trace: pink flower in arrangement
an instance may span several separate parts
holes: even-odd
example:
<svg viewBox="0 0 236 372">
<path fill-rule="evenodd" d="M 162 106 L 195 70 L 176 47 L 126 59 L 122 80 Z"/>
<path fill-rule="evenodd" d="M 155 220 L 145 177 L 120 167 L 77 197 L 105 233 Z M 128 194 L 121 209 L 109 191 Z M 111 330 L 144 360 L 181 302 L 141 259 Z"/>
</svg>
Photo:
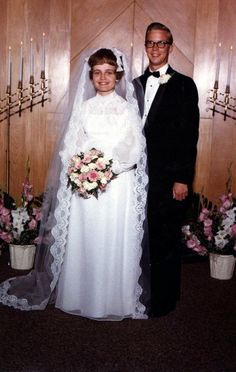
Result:
<svg viewBox="0 0 236 372">
<path fill-rule="evenodd" d="M 228 196 L 224 194 L 219 197 L 221 198 L 219 198 L 222 203 L 224 203 L 228 198 Z M 231 195 L 232 195 L 232 194 L 231 193 Z"/>
<path fill-rule="evenodd" d="M 29 223 L 28 225 L 30 230 L 33 230 L 37 228 L 37 221 L 33 218 L 32 218 Z"/>
<path fill-rule="evenodd" d="M 1 222 L 7 226 L 10 226 L 11 224 L 11 217 L 10 210 L 2 206 L 0 208 L 0 216 Z"/>
<path fill-rule="evenodd" d="M 96 163 L 97 169 L 100 170 L 104 170 L 106 167 L 105 163 L 103 161 L 99 161 L 99 159 Z"/>
<path fill-rule="evenodd" d="M 209 211 L 207 208 L 203 208 L 201 211 L 200 215 L 199 216 L 199 220 L 201 221 L 205 221 L 203 220 L 207 219 L 208 216 L 210 212 Z"/>
<path fill-rule="evenodd" d="M 86 180 L 87 180 L 87 173 L 82 173 L 78 175 L 79 180 L 82 182 Z"/>
<path fill-rule="evenodd" d="M 85 154 L 83 160 L 84 163 L 90 163 L 92 159 L 92 156 L 89 154 Z"/>
<path fill-rule="evenodd" d="M 12 241 L 12 236 L 10 232 L 0 231 L 0 238 L 7 243 L 11 243 Z"/>
<path fill-rule="evenodd" d="M 88 172 L 87 176 L 89 180 L 89 181 L 93 182 L 98 180 L 99 179 L 99 175 L 98 172 L 94 171 L 89 171 L 91 172 Z"/>
<path fill-rule="evenodd" d="M 207 255 L 208 253 L 207 249 L 203 246 L 201 245 L 197 245 L 194 249 L 194 251 L 198 253 L 198 254 L 204 256 L 202 255 Z"/>
<path fill-rule="evenodd" d="M 33 200 L 34 196 L 31 193 L 33 187 L 30 183 L 27 177 L 24 182 L 23 184 L 22 182 L 22 188 L 23 186 L 22 193 L 22 197 L 23 207 L 26 207 L 28 203 L 29 203 Z"/>
<path fill-rule="evenodd" d="M 76 171 L 76 170 L 81 168 L 83 164 L 83 162 L 81 161 L 76 163 L 74 168 L 72 168 L 72 171 Z"/>
<path fill-rule="evenodd" d="M 236 224 L 233 224 L 231 227 L 231 229 L 230 233 L 232 237 L 236 237 Z"/>
<path fill-rule="evenodd" d="M 222 207 L 226 210 L 228 210 L 231 206 L 231 201 L 229 199 L 225 200 L 225 201 L 222 205 Z"/>
<path fill-rule="evenodd" d="M 41 221 L 42 217 L 42 213 L 40 208 L 33 208 L 33 213 L 31 214 L 35 217 L 36 221 Z"/>
<path fill-rule="evenodd" d="M 207 227 L 205 229 L 204 227 L 204 232 L 205 236 L 209 239 L 207 240 L 211 240 L 212 235 L 213 237 L 212 228 L 211 227 Z"/>
<path fill-rule="evenodd" d="M 205 228 L 211 227 L 213 222 L 210 218 L 207 218 L 206 221 L 205 219 L 203 223 Z"/>
<path fill-rule="evenodd" d="M 108 181 L 109 180 L 113 177 L 113 172 L 110 170 L 109 170 L 105 172 L 104 175 Z"/>
<path fill-rule="evenodd" d="M 232 193 L 228 193 L 228 195 L 223 195 L 219 198 L 221 202 L 221 205 L 219 209 L 220 213 L 225 214 L 227 210 L 229 210 L 231 208 L 233 201 Z"/>
<path fill-rule="evenodd" d="M 236 256 L 236 197 L 235 199 L 230 191 L 226 194 L 224 194 L 219 198 L 220 202 L 219 206 L 215 205 L 207 200 L 207 198 L 199 196 L 200 205 L 203 206 L 200 212 L 198 219 L 189 221 L 189 223 L 182 227 L 183 237 L 186 246 L 201 255 L 204 255 L 210 253 L 225 254 L 227 255 L 232 254 Z"/>
<path fill-rule="evenodd" d="M 190 239 L 188 240 L 187 240 L 186 244 L 188 248 L 192 249 L 196 247 L 197 244 L 195 240 L 191 239 Z"/>
<path fill-rule="evenodd" d="M 6 193 L 0 193 L 0 245 L 5 243 L 24 244 L 30 244 L 34 243 L 35 238 L 38 234 L 40 223 L 42 217 L 41 210 L 40 206 L 42 202 L 42 197 L 34 198 L 32 191 L 33 187 L 30 183 L 28 178 L 28 176 L 22 184 L 21 200 L 21 204 L 22 205 L 18 206 L 12 197 Z M 5 205 L 9 206 L 6 209 Z"/>
</svg>

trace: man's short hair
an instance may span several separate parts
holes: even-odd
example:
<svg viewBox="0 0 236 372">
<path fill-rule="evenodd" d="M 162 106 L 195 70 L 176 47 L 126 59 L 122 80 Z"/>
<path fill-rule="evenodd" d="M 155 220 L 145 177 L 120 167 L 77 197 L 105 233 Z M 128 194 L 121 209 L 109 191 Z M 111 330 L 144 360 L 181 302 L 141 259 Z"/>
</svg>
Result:
<svg viewBox="0 0 236 372">
<path fill-rule="evenodd" d="M 146 31 L 145 40 L 147 40 L 147 35 L 150 31 L 155 30 L 162 30 L 167 32 L 168 34 L 168 40 L 172 45 L 173 43 L 173 37 L 171 32 L 169 28 L 163 24 L 158 22 L 154 22 L 152 23 L 148 26 Z"/>
</svg>

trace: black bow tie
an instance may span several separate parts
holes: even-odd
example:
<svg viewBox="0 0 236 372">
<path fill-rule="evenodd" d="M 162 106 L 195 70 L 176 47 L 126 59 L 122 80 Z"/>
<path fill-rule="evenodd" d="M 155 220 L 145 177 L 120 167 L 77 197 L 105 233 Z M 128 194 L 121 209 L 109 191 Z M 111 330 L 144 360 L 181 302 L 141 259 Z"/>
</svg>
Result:
<svg viewBox="0 0 236 372">
<path fill-rule="evenodd" d="M 150 76 L 154 76 L 155 78 L 159 78 L 160 76 L 160 72 L 158 71 L 151 72 L 149 69 L 146 69 L 144 75 L 145 73 L 146 78 L 148 78 Z"/>
</svg>

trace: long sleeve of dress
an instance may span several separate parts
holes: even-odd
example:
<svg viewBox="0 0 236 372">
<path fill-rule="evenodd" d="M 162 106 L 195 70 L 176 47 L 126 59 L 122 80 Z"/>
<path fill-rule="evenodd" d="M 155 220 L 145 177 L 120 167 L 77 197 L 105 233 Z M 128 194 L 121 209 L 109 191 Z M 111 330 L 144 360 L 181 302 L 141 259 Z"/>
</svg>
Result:
<svg viewBox="0 0 236 372">
<path fill-rule="evenodd" d="M 131 169 L 136 165 L 140 155 L 141 150 L 140 139 L 140 128 L 139 124 L 140 120 L 138 116 L 133 109 L 129 108 L 125 114 L 125 118 L 124 122 L 125 128 L 119 140 L 113 150 L 113 169 L 114 173 L 118 174 L 122 172 L 127 171 Z"/>
</svg>

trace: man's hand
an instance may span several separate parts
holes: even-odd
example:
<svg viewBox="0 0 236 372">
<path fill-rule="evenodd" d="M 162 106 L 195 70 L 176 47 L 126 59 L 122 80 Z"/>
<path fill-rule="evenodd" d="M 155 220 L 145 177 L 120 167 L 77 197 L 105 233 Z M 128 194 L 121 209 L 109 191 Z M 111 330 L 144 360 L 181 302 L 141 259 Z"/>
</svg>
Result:
<svg viewBox="0 0 236 372">
<path fill-rule="evenodd" d="M 188 195 L 188 186 L 185 184 L 180 183 L 176 182 L 175 182 L 173 186 L 173 198 L 179 201 L 181 201 L 185 199 Z"/>
</svg>

